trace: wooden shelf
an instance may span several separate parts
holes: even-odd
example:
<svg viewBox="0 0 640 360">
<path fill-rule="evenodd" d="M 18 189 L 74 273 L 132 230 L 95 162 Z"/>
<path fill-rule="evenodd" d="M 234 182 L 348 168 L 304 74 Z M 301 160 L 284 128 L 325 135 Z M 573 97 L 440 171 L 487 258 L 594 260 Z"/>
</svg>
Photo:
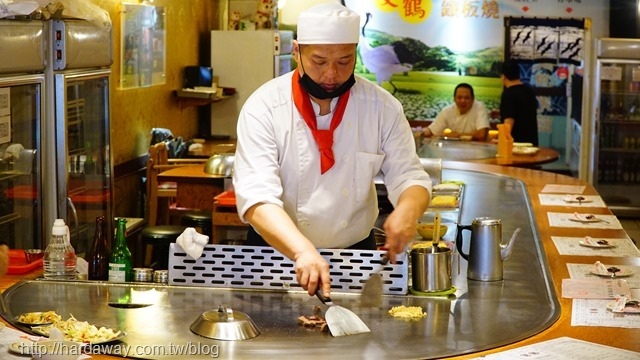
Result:
<svg viewBox="0 0 640 360">
<path fill-rule="evenodd" d="M 219 102 L 233 97 L 234 96 L 222 95 L 217 95 L 211 98 L 203 98 L 187 97 L 179 96 L 176 90 L 173 91 L 174 97 L 178 100 L 179 109 L 182 110 L 188 107 L 195 107 L 209 105 L 213 103 Z"/>
</svg>

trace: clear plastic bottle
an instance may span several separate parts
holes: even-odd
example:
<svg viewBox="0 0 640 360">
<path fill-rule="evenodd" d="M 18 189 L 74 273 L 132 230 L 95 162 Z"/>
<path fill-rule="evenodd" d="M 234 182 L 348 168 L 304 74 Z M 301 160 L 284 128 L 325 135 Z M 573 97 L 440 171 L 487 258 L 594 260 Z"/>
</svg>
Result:
<svg viewBox="0 0 640 360">
<path fill-rule="evenodd" d="M 74 250 L 70 243 L 69 236 L 69 230 L 62 219 L 55 219 L 53 226 L 51 239 L 44 253 L 43 262 L 44 277 L 48 279 L 76 279 L 76 255 Z"/>
</svg>

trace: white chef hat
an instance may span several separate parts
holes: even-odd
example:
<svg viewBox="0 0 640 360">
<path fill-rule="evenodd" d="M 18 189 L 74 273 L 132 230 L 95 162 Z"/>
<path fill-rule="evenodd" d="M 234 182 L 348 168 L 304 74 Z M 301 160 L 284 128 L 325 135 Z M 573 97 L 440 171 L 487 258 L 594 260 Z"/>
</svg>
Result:
<svg viewBox="0 0 640 360">
<path fill-rule="evenodd" d="M 299 44 L 353 44 L 358 43 L 359 35 L 360 18 L 359 14 L 337 3 L 324 3 L 312 7 L 300 13 L 297 25 L 297 40 Z"/>
</svg>

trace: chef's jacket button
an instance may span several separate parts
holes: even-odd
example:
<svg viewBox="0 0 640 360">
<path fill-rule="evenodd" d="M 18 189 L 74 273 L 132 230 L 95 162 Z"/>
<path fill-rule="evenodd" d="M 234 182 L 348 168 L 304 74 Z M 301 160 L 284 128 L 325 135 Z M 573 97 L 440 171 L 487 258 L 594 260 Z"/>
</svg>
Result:
<svg viewBox="0 0 640 360">
<path fill-rule="evenodd" d="M 342 190 L 342 192 L 343 196 L 348 197 L 349 195 L 349 189 L 346 189 L 346 188 Z"/>
<path fill-rule="evenodd" d="M 346 228 L 348 224 L 348 222 L 346 221 L 342 221 L 341 226 L 344 228 Z"/>
<path fill-rule="evenodd" d="M 343 157 L 343 161 L 347 162 L 348 161 L 350 160 L 350 156 L 348 155 L 344 155 Z"/>
</svg>

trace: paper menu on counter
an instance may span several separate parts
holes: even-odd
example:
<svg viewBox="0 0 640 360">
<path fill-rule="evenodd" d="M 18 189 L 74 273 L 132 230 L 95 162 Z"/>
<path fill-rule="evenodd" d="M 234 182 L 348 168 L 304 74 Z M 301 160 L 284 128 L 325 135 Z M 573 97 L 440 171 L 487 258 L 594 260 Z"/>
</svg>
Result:
<svg viewBox="0 0 640 360">
<path fill-rule="evenodd" d="M 629 238 L 602 238 L 615 246 L 607 248 L 593 248 L 580 245 L 580 241 L 584 241 L 584 237 L 562 237 L 552 236 L 551 238 L 557 249 L 560 255 L 596 256 L 619 257 L 640 257 L 640 251 Z"/>
<path fill-rule="evenodd" d="M 567 337 L 558 338 L 501 352 L 479 357 L 473 359 L 504 360 L 522 359 L 533 360 L 561 360 L 594 359 L 638 360 L 638 353 L 629 351 L 595 343 Z"/>
<path fill-rule="evenodd" d="M 4 327 L 4 324 L 0 324 L 3 326 L 0 330 L 0 358 L 4 360 L 4 359 L 11 360 L 13 359 L 18 360 L 30 359 L 30 357 L 26 357 L 23 355 L 19 355 L 9 351 L 9 348 L 11 344 L 18 342 L 22 340 L 27 341 L 37 341 L 41 337 L 33 336 L 29 335 L 23 332 L 10 328 Z"/>
<path fill-rule="evenodd" d="M 600 196 L 596 195 L 585 195 L 581 197 L 585 199 L 581 202 L 575 201 L 576 195 L 556 194 L 538 194 L 541 205 L 548 206 L 559 206 L 582 207 L 606 207 L 606 205 Z"/>
<path fill-rule="evenodd" d="M 585 186 L 569 185 L 552 184 L 548 184 L 540 191 L 543 193 L 552 193 L 575 194 L 582 194 L 586 188 Z"/>
<path fill-rule="evenodd" d="M 612 300 L 619 296 L 631 297 L 629 285 L 626 280 L 617 278 L 618 279 L 562 279 L 562 297 L 565 298 L 602 299 L 608 299 Z"/>
<path fill-rule="evenodd" d="M 549 225 L 553 227 L 581 228 L 590 229 L 623 229 L 621 224 L 615 215 L 594 215 L 595 217 L 593 221 L 584 220 L 590 214 L 576 213 L 575 212 L 569 213 L 547 212 Z"/>
<path fill-rule="evenodd" d="M 613 312 L 606 307 L 613 305 L 614 300 L 588 299 L 572 299 L 572 313 L 571 326 L 588 326 L 630 328 L 640 328 L 640 318 L 639 314 L 621 314 Z M 635 358 L 638 359 L 637 353 Z"/>
</svg>

